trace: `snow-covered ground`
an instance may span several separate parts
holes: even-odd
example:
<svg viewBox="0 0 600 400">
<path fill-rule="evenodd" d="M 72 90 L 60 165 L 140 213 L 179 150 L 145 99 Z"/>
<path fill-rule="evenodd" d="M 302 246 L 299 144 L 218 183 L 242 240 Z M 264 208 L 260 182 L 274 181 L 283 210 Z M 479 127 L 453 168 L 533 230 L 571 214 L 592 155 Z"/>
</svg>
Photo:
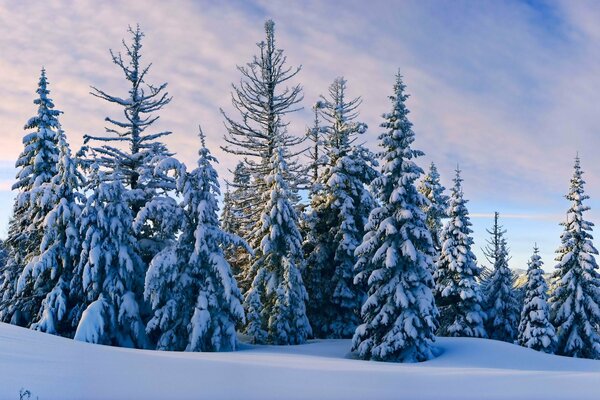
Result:
<svg viewBox="0 0 600 400">
<path fill-rule="evenodd" d="M 231 353 L 182 353 L 132 350 L 87 344 L 0 323 L 0 399 L 18 399 L 20 388 L 26 388 L 41 400 L 58 399 L 353 399 L 545 399 L 600 399 L 600 361 L 583 360 L 547 355 L 505 343 L 479 339 L 438 339 L 440 357 L 428 362 L 410 365 L 359 361 L 346 358 L 351 342 L 347 340 L 325 340 L 299 346 L 245 346 L 239 351 Z"/>
</svg>

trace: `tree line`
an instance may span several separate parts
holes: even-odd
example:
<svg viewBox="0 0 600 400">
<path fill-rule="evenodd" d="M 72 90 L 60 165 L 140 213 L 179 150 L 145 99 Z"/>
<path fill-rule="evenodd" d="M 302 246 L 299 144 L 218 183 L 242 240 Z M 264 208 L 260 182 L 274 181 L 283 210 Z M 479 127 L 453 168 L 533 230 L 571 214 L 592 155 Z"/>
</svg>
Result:
<svg viewBox="0 0 600 400">
<path fill-rule="evenodd" d="M 579 157 L 576 161 L 567 199 L 571 202 L 557 254 L 558 263 L 548 288 L 537 246 L 528 265 L 526 286 L 516 289 L 505 234 L 496 212 L 485 254 L 492 267 L 481 269 L 472 250 L 472 231 L 458 167 L 449 197 L 432 162 L 426 175 L 417 160 L 424 153 L 413 148 L 415 134 L 408 116 L 406 87 L 399 71 L 391 89 L 389 112 L 383 113 L 376 154 L 359 141 L 369 130 L 359 118 L 360 98 L 348 98 L 346 79 L 338 77 L 313 106 L 314 119 L 305 134 L 295 135 L 286 118 L 300 109 L 302 86 L 289 84 L 302 70 L 288 66 L 284 52 L 276 46 L 274 23 L 268 20 L 255 57 L 238 68 L 241 82 L 233 85 L 231 114 L 221 110 L 226 129 L 222 149 L 240 159 L 218 205 L 221 191 L 213 157 L 199 128 L 198 164 L 192 169 L 180 162 L 162 141 L 172 133 L 154 129 L 160 110 L 171 102 L 166 83 L 150 84 L 150 66 L 141 63 L 143 31 L 130 27 L 122 52 L 110 52 L 112 62 L 121 70 L 130 88 L 126 94 L 114 95 L 93 86 L 90 94 L 119 108 L 120 117 L 106 117 L 105 134 L 84 136 L 84 147 L 72 154 L 49 91 L 46 71 L 42 69 L 35 101 L 38 113 L 25 124 L 24 148 L 16 163 L 16 199 L 0 259 L 0 320 L 87 342 L 139 348 L 182 351 L 235 351 L 240 331 L 256 344 L 301 344 L 312 338 L 352 338 L 352 350 L 358 358 L 402 362 L 424 361 L 434 356 L 435 335 L 488 338 L 512 342 L 538 350 L 576 357 L 600 358 L 600 280 L 591 233 L 593 224 L 583 218 L 585 196 Z"/>
</svg>

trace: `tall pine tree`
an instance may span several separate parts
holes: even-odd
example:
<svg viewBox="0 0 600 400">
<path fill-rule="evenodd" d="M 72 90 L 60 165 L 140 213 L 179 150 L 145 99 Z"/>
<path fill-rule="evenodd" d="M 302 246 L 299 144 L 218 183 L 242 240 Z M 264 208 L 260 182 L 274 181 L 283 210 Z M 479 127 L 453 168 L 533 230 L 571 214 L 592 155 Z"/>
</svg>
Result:
<svg viewBox="0 0 600 400">
<path fill-rule="evenodd" d="M 558 264 L 553 275 L 555 285 L 551 300 L 551 319 L 556 331 L 558 340 L 556 354 L 580 358 L 600 359 L 600 335 L 597 330 L 600 325 L 600 276 L 595 258 L 598 253 L 592 242 L 592 223 L 584 219 L 583 213 L 589 210 L 589 206 L 582 204 L 589 196 L 585 194 L 580 161 L 578 155 L 575 160 L 574 171 L 569 191 L 566 198 L 572 203 L 567 212 L 566 221 L 560 224 L 565 227 L 561 237 L 561 244 L 556 252 Z"/>
<path fill-rule="evenodd" d="M 484 282 L 485 311 L 487 316 L 486 329 L 489 338 L 513 343 L 516 339 L 519 320 L 519 307 L 516 291 L 514 287 L 515 277 L 508 265 L 509 257 L 506 239 L 503 235 L 507 232 L 499 224 L 499 213 L 495 211 L 493 228 L 487 232 L 492 235 L 484 252 L 486 257 L 493 267 L 489 276 Z"/>
<path fill-rule="evenodd" d="M 202 146 L 199 152 L 198 167 L 189 173 L 179 165 L 176 172 L 178 192 L 183 200 L 179 209 L 169 217 L 179 220 L 180 230 L 177 241 L 157 254 L 152 261 L 146 277 L 145 295 L 152 305 L 153 315 L 147 326 L 148 333 L 156 338 L 157 348 L 162 350 L 213 351 L 236 350 L 236 325 L 244 321 L 242 297 L 222 249 L 232 246 L 246 246 L 242 239 L 222 230 L 218 218 L 217 197 L 220 193 L 217 173 L 211 164 L 217 162 L 206 147 L 204 136 L 200 131 Z M 177 162 L 165 162 L 163 166 L 177 165 Z"/>
<path fill-rule="evenodd" d="M 232 232 L 236 230 L 237 220 L 236 216 L 232 207 L 232 203 L 231 192 L 230 187 L 228 182 L 226 182 L 226 187 L 225 191 L 223 195 L 223 208 L 221 212 L 220 218 L 220 222 L 223 229 L 227 232 Z"/>
<path fill-rule="evenodd" d="M 321 124 L 319 115 L 319 111 L 323 103 L 320 101 L 315 104 L 313 108 L 314 114 L 313 126 L 308 129 L 306 134 L 308 139 L 311 143 L 311 145 L 308 149 L 308 157 L 310 161 L 308 167 L 310 178 L 311 188 L 312 192 L 318 189 L 313 186 L 317 185 L 322 167 L 326 164 L 326 156 L 324 152 L 324 141 L 323 136 L 326 130 Z"/>
<path fill-rule="evenodd" d="M 32 131 L 23 137 L 24 148 L 15 165 L 18 170 L 16 177 L 17 181 L 11 189 L 18 190 L 13 209 L 13 214 L 9 224 L 7 240 L 8 259 L 3 268 L 0 291 L 0 317 L 2 321 L 29 326 L 42 300 L 33 295 L 33 281 L 28 281 L 17 295 L 17 281 L 25 266 L 40 254 L 40 247 L 42 240 L 44 220 L 53 206 L 39 199 L 44 194 L 43 186 L 51 181 L 58 173 L 57 164 L 59 160 L 58 135 L 59 124 L 58 117 L 61 113 L 55 106 L 49 95 L 48 82 L 45 69 L 41 69 L 37 92 L 38 96 L 34 101 L 38 108 L 37 115 L 29 119 L 24 128 Z"/>
<path fill-rule="evenodd" d="M 424 153 L 411 148 L 414 138 L 411 124 L 407 117 L 408 111 L 405 105 L 407 97 L 400 73 L 398 73 L 392 97 L 392 112 L 384 115 L 385 122 L 380 126 L 386 130 L 379 137 L 383 150 L 380 156 L 383 162 L 382 175 L 374 181 L 373 187 L 381 205 L 371 212 L 363 241 L 356 251 L 359 257 L 356 267 L 357 273 L 355 283 L 368 285 L 368 297 L 361 310 L 364 323 L 357 328 L 353 340 L 353 348 L 361 358 L 388 361 L 412 362 L 423 361 L 433 357 L 432 348 L 436 326 L 437 310 L 432 293 L 433 281 L 431 274 L 434 251 L 431 236 L 425 222 L 426 217 L 421 208 L 427 201 L 417 190 L 415 182 L 424 171 L 412 161 Z"/>
<path fill-rule="evenodd" d="M 77 162 L 72 156 L 64 133 L 59 125 L 57 129 L 59 156 L 57 167 L 58 173 L 51 180 L 40 187 L 40 195 L 36 197 L 36 204 L 43 209 L 52 207 L 43 223 L 43 236 L 40 248 L 41 254 L 33 257 L 25 267 L 18 280 L 18 294 L 24 293 L 31 284 L 31 295 L 41 303 L 33 316 L 31 328 L 72 337 L 80 312 L 81 300 L 79 287 L 72 284 L 74 266 L 78 263 L 81 247 L 79 231 L 79 221 L 82 204 L 86 201 L 80 191 L 85 180 L 77 168 Z"/>
<path fill-rule="evenodd" d="M 163 159 L 172 155 L 161 140 L 172 132 L 167 131 L 151 132 L 151 129 L 160 116 L 154 115 L 170 102 L 171 98 L 166 91 L 167 83 L 154 86 L 148 82 L 148 75 L 151 64 L 144 67 L 141 63 L 142 55 L 141 51 L 144 34 L 138 25 L 135 29 L 129 27 L 128 32 L 132 35 L 129 43 L 123 40 L 125 54 L 110 52 L 114 64 L 122 71 L 129 86 L 128 93 L 124 96 L 113 96 L 93 86 L 92 95 L 117 106 L 122 110 L 124 119 L 120 120 L 109 117 L 104 118 L 109 125 L 104 136 L 85 135 L 85 143 L 94 142 L 92 158 L 89 162 L 99 165 L 105 172 L 105 179 L 116 179 L 115 171 L 119 170 L 118 177 L 126 188 L 132 192 L 128 197 L 134 218 L 145 205 L 161 195 L 174 189 L 174 181 L 168 177 L 154 173 L 155 166 Z M 164 239 L 153 225 L 149 223 L 137 236 L 142 256 L 146 264 L 164 244 Z"/>
<path fill-rule="evenodd" d="M 291 344 L 302 344 L 312 333 L 306 312 L 307 293 L 300 273 L 304 263 L 302 248 L 302 239 L 298 226 L 298 216 L 290 201 L 292 194 L 285 178 L 287 166 L 281 147 L 272 157 L 270 174 L 265 178 L 265 182 L 270 188 L 270 192 L 264 194 L 263 201 L 266 205 L 261 218 L 262 223 L 254 235 L 262 238 L 251 268 L 252 282 L 249 289 L 245 294 L 244 304 L 246 311 L 247 322 L 246 333 L 251 336 L 256 343 Z"/>
<path fill-rule="evenodd" d="M 459 168 L 457 169 L 454 184 L 449 202 L 448 215 L 449 219 L 443 228 L 440 235 L 441 247 L 437 268 L 434 275 L 436 284 L 435 291 L 436 300 L 440 313 L 439 335 L 446 336 L 487 337 L 484 326 L 485 314 L 482 309 L 483 301 L 478 281 L 480 273 L 476 258 L 472 251 L 473 242 L 471 224 L 466 206 L 467 200 L 464 199 Z"/>
<path fill-rule="evenodd" d="M 76 277 L 81 284 L 86 306 L 76 329 L 75 339 L 88 342 L 128 347 L 145 348 L 149 346 L 140 314 L 140 306 L 143 290 L 144 264 L 139 254 L 139 247 L 132 228 L 133 220 L 129 196 L 133 193 L 124 187 L 118 169 L 109 178 L 94 165 L 92 169 L 93 173 L 88 182 L 88 188 L 92 191 L 81 213 L 81 224 L 82 250 L 79 263 L 75 271 Z"/>
<path fill-rule="evenodd" d="M 351 337 L 360 320 L 360 309 L 366 289 L 364 285 L 355 285 L 353 268 L 356 261 L 355 250 L 364 235 L 367 218 L 375 203 L 367 187 L 379 175 L 373 167 L 378 164 L 372 153 L 360 144 L 355 143 L 357 136 L 366 132 L 366 124 L 354 121 L 358 117 L 357 109 L 361 102 L 360 97 L 348 101 L 346 95 L 346 80 L 338 77 L 329 88 L 329 98 L 322 98 L 320 110 L 326 123 L 325 128 L 327 162 L 312 194 L 311 203 L 312 211 L 307 220 L 312 223 L 305 246 L 309 250 L 307 267 L 305 274 L 310 299 L 309 314 L 316 338 L 342 338 Z"/>
<path fill-rule="evenodd" d="M 427 217 L 427 225 L 431 232 L 434 242 L 434 246 L 438 254 L 442 249 L 442 241 L 440 237 L 442 226 L 442 218 L 448 218 L 447 212 L 448 206 L 448 197 L 444 193 L 445 189 L 440 182 L 440 176 L 434 163 L 432 162 L 429 170 L 419 185 L 418 190 L 429 200 L 429 204 L 423 207 Z"/>
<path fill-rule="evenodd" d="M 246 168 L 244 162 L 238 162 L 233 173 L 233 181 L 227 186 L 233 189 L 225 193 L 223 204 L 223 212 L 221 216 L 222 226 L 223 230 L 242 238 L 249 237 L 251 228 L 253 225 L 250 221 L 250 211 L 248 207 L 250 199 L 249 193 L 251 182 L 251 177 L 249 172 Z M 226 246 L 225 253 L 238 282 L 239 287 L 245 292 L 249 287 L 251 278 L 247 276 L 250 259 L 250 255 L 247 249 L 243 247 L 235 245 Z"/>
<path fill-rule="evenodd" d="M 535 246 L 533 255 L 528 263 L 527 278 L 527 282 L 525 285 L 525 293 L 519 326 L 518 343 L 522 346 L 530 348 L 548 353 L 552 353 L 556 344 L 556 332 L 550 321 L 550 315 L 548 303 L 548 286 L 543 276 L 544 272 L 542 268 L 543 263 L 540 256 L 537 246 Z"/>
<path fill-rule="evenodd" d="M 295 137 L 287 131 L 288 123 L 284 121 L 287 115 L 298 110 L 298 104 L 302 99 L 302 89 L 300 85 L 290 87 L 284 86 L 300 72 L 300 67 L 294 68 L 286 66 L 287 59 L 282 50 L 276 47 L 275 38 L 275 24 L 271 19 L 265 22 L 266 39 L 257 44 L 259 51 L 247 65 L 237 67 L 242 76 L 239 84 L 233 86 L 232 103 L 241 120 L 237 121 L 222 111 L 228 133 L 224 138 L 226 145 L 222 148 L 227 152 L 244 157 L 244 166 L 250 179 L 244 186 L 243 198 L 238 199 L 243 203 L 242 211 L 248 220 L 248 229 L 241 235 L 255 250 L 259 248 L 262 237 L 252 235 L 253 231 L 258 233 L 262 224 L 261 217 L 265 210 L 264 197 L 272 190 L 266 179 L 271 172 L 272 159 L 278 147 L 283 153 L 288 165 L 284 178 L 294 194 L 298 183 L 303 180 L 301 166 L 297 164 L 294 148 L 303 141 L 305 137 Z M 252 260 L 248 259 L 240 265 L 240 283 L 245 290 L 253 278 L 248 274 Z M 296 196 L 289 198 L 295 202 Z"/>
</svg>

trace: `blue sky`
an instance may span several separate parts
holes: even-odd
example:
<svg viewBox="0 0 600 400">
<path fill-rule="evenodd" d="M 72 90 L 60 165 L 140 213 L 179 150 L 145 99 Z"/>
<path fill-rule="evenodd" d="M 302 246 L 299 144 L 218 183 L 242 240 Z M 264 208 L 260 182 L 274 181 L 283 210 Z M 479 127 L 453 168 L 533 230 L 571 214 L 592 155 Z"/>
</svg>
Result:
<svg viewBox="0 0 600 400">
<path fill-rule="evenodd" d="M 196 127 L 201 122 L 213 152 L 221 161 L 218 169 L 223 179 L 237 160 L 219 150 L 224 130 L 218 108 L 230 111 L 230 84 L 240 79 L 235 65 L 249 61 L 263 35 L 263 22 L 267 17 L 276 20 L 277 44 L 286 51 L 290 66 L 304 66 L 296 81 L 304 86 L 305 110 L 292 116 L 290 130 L 301 135 L 311 120 L 310 107 L 336 76 L 345 75 L 351 95 L 364 97 L 360 118 L 370 126 L 364 140 L 375 149 L 381 114 L 389 110 L 388 99 L 396 69 L 401 68 L 411 97 L 408 102 L 417 139 L 414 145 L 427 153 L 420 165 L 435 161 L 448 188 L 457 163 L 463 169 L 464 187 L 474 226 L 477 253 L 480 259 L 493 211 L 500 211 L 512 251 L 511 267 L 524 268 L 534 242 L 539 244 L 547 269 L 551 269 L 567 205 L 563 196 L 568 188 L 574 156 L 579 150 L 591 198 L 588 218 L 598 222 L 600 206 L 600 163 L 596 155 L 600 144 L 598 117 L 600 78 L 596 71 L 600 63 L 600 5 L 594 2 L 474 1 L 228 1 L 189 1 L 151 2 L 133 1 L 43 1 L 0 2 L 0 94 L 0 236 L 4 236 L 12 202 L 13 163 L 21 149 L 22 127 L 35 110 L 32 102 L 41 65 L 46 66 L 56 107 L 66 112 L 61 120 L 74 149 L 80 147 L 84 133 L 102 133 L 105 115 L 117 115 L 115 109 L 88 94 L 90 84 L 112 93 L 125 95 L 126 86 L 118 70 L 110 62 L 108 48 L 118 49 L 128 24 L 140 23 L 146 34 L 144 60 L 154 62 L 149 79 L 155 83 L 167 81 L 174 100 L 161 114 L 160 127 L 174 131 L 167 143 L 185 163 L 194 163 L 197 148 Z"/>
</svg>

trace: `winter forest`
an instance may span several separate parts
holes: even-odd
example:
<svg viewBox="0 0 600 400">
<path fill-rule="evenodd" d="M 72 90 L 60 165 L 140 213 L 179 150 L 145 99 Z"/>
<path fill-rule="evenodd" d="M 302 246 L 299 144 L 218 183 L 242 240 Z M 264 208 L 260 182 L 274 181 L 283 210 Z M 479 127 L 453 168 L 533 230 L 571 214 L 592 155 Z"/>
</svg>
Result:
<svg viewBox="0 0 600 400">
<path fill-rule="evenodd" d="M 533 243 L 526 276 L 520 278 L 509 268 L 510 248 L 498 211 L 490 222 L 484 260 L 476 259 L 469 210 L 458 165 L 449 188 L 442 186 L 436 164 L 422 165 L 423 152 L 412 146 L 419 127 L 413 127 L 406 103 L 411 89 L 399 69 L 396 75 L 376 78 L 389 80 L 388 109 L 382 109 L 379 127 L 361 123 L 361 98 L 346 95 L 350 82 L 339 76 L 315 99 L 304 99 L 301 68 L 290 64 L 276 37 L 280 26 L 268 19 L 247 45 L 257 43 L 251 60 L 238 60 L 239 81 L 232 84 L 230 109 L 221 110 L 222 132 L 206 132 L 198 120 L 197 158 L 196 165 L 184 165 L 162 140 L 172 132 L 156 130 L 155 123 L 172 99 L 165 76 L 156 76 L 144 54 L 144 32 L 139 25 L 129 27 L 120 46 L 109 51 L 106 62 L 121 73 L 130 90 L 113 94 L 91 85 L 90 102 L 109 102 L 114 112 L 97 118 L 105 121 L 106 131 L 85 135 L 83 147 L 72 150 L 68 137 L 81 134 L 61 129 L 62 108 L 52 100 L 52 91 L 68 91 L 68 87 L 52 86 L 52 71 L 41 68 L 30 119 L 25 122 L 21 153 L 16 158 L 15 199 L 6 239 L 0 251 L 0 321 L 83 342 L 138 349 L 196 352 L 234 352 L 243 343 L 259 345 L 301 345 L 316 339 L 350 339 L 349 358 L 404 363 L 425 362 L 438 356 L 436 337 L 467 337 L 511 343 L 545 353 L 577 358 L 600 359 L 600 279 L 592 233 L 593 223 L 586 219 L 585 162 L 575 155 L 570 183 L 566 182 L 565 218 L 555 261 L 543 260 Z M 238 158 L 229 176 L 218 176 L 206 136 L 220 137 L 222 149 Z M 314 118 L 303 127 L 290 124 L 288 116 L 309 104 Z M 373 153 L 364 144 L 366 136 L 377 137 L 378 151 Z M 554 265 L 552 276 L 544 275 L 543 263 Z"/>
</svg>

